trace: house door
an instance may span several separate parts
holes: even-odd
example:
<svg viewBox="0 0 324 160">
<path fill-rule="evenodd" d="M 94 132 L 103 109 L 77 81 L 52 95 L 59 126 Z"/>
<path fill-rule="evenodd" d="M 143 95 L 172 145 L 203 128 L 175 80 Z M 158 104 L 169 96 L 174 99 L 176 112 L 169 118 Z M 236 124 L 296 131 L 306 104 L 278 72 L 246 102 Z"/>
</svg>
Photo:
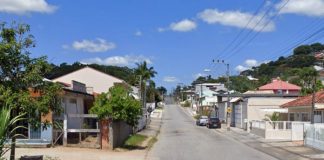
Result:
<svg viewBox="0 0 324 160">
<path fill-rule="evenodd" d="M 73 98 L 69 99 L 67 103 L 66 112 L 69 116 L 69 114 L 80 114 L 77 107 L 77 99 Z M 79 118 L 69 117 L 68 115 L 68 120 L 67 123 L 68 129 L 76 129 L 80 128 L 80 120 Z"/>
</svg>

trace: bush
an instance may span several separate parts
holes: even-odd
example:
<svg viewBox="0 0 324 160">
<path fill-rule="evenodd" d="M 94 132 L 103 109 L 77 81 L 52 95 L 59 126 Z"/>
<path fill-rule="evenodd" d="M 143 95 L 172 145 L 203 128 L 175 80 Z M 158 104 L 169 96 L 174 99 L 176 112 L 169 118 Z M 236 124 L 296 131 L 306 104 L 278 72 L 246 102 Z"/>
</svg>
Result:
<svg viewBox="0 0 324 160">
<path fill-rule="evenodd" d="M 191 107 L 191 103 L 188 101 L 184 101 L 186 102 L 182 105 L 185 107 Z"/>
</svg>

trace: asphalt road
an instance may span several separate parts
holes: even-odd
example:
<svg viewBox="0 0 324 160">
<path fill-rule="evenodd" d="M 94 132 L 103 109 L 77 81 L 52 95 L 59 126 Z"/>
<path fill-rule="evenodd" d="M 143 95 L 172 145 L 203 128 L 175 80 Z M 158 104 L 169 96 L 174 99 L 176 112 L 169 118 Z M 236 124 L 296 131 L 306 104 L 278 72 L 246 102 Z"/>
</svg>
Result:
<svg viewBox="0 0 324 160">
<path fill-rule="evenodd" d="M 158 141 L 151 150 L 148 155 L 147 159 L 154 160 L 206 160 L 210 159 L 225 160 L 274 160 L 276 159 L 266 154 L 245 145 L 230 138 L 226 137 L 220 133 L 216 133 L 214 129 L 208 129 L 205 127 L 201 127 L 195 126 L 195 123 L 191 117 L 181 108 L 176 105 L 167 105 L 165 108 L 163 118 L 163 122 L 160 134 L 158 138 Z"/>
</svg>

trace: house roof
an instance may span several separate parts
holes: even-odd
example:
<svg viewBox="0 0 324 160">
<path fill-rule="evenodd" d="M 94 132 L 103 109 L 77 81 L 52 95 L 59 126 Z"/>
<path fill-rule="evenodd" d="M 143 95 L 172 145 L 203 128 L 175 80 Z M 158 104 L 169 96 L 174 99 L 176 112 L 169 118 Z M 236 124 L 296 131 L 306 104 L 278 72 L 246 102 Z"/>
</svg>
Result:
<svg viewBox="0 0 324 160">
<path fill-rule="evenodd" d="M 60 76 L 53 79 L 51 80 L 53 81 L 57 79 L 61 79 L 60 78 L 68 75 L 73 73 L 81 71 L 85 69 L 89 69 L 99 73 L 104 74 L 108 76 L 112 77 L 123 82 L 125 82 L 125 81 L 121 79 L 106 73 L 94 68 L 90 66 L 84 66 L 84 67 L 73 71 Z"/>
<path fill-rule="evenodd" d="M 300 97 L 295 100 L 289 102 L 282 105 L 280 106 L 283 108 L 293 107 L 310 106 L 312 105 L 312 94 L 302 97 Z M 324 90 L 322 90 L 320 91 L 315 94 L 315 103 L 324 103 Z"/>
<path fill-rule="evenodd" d="M 281 80 L 279 79 L 274 79 L 272 82 L 263 86 L 259 87 L 259 90 L 301 90 L 301 87 L 298 86 Z"/>
</svg>

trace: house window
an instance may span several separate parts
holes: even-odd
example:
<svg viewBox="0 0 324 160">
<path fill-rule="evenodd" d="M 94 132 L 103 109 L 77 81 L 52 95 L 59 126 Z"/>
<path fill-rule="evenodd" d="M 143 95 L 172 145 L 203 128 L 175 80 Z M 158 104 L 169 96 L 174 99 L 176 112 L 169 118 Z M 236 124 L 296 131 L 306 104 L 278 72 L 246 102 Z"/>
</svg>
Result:
<svg viewBox="0 0 324 160">
<path fill-rule="evenodd" d="M 295 113 L 289 113 L 289 121 L 295 121 Z"/>
<path fill-rule="evenodd" d="M 302 121 L 310 121 L 309 116 L 309 114 L 307 113 L 302 113 Z"/>
<path fill-rule="evenodd" d="M 72 98 L 68 101 L 72 104 L 76 104 L 77 102 L 77 100 L 73 98 Z"/>
</svg>

